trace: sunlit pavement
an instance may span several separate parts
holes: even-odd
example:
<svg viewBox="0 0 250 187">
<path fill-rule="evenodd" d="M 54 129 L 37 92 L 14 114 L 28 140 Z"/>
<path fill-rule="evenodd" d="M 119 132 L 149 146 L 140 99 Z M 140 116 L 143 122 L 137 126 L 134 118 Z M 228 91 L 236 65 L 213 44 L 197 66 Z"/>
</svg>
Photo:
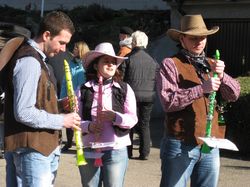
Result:
<svg viewBox="0 0 250 187">
<path fill-rule="evenodd" d="M 151 131 L 152 143 L 151 152 L 149 160 L 144 161 L 133 159 L 129 160 L 129 166 L 126 174 L 125 183 L 124 187 L 158 187 L 159 185 L 161 172 L 160 171 L 159 146 L 160 142 L 163 132 L 162 123 L 163 123 L 161 119 L 153 119 L 151 122 Z M 232 156 L 225 156 L 229 154 L 223 153 L 221 159 L 221 167 L 219 183 L 218 187 L 227 187 L 246 186 L 250 186 L 250 161 L 244 160 L 235 154 L 230 154 Z M 61 157 L 58 173 L 56 180 L 55 187 L 81 187 L 81 184 L 79 172 L 75 162 L 75 147 L 72 147 L 67 153 L 63 153 Z M 0 158 L 0 177 L 1 175 L 0 186 L 2 187 L 6 187 L 5 180 L 5 160 Z M 139 155 L 138 150 L 138 146 L 136 145 L 133 151 L 135 157 Z M 137 143 L 136 136 L 135 138 L 135 144 Z M 65 131 L 63 131 L 64 136 L 65 138 Z"/>
</svg>

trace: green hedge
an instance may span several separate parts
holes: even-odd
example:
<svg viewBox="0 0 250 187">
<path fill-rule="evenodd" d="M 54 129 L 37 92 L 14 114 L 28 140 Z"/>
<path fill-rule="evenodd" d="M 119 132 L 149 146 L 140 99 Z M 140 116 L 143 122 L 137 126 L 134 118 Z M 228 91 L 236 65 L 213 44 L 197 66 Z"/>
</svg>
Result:
<svg viewBox="0 0 250 187">
<path fill-rule="evenodd" d="M 250 156 L 250 77 L 238 77 L 237 80 L 239 80 L 241 87 L 241 93 L 239 98 L 236 102 L 232 103 L 229 103 L 226 108 L 225 118 L 226 120 L 227 128 L 226 137 L 231 140 L 236 144 L 239 149 L 242 156 Z"/>
</svg>

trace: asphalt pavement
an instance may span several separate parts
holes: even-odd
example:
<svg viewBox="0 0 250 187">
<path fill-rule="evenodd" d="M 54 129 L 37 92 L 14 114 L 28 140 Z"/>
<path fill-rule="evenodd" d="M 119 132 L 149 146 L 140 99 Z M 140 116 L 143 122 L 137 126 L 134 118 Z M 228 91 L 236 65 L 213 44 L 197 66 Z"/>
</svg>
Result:
<svg viewBox="0 0 250 187">
<path fill-rule="evenodd" d="M 144 161 L 133 159 L 129 160 L 129 164 L 128 169 L 126 174 L 124 187 L 158 187 L 160 182 L 161 174 L 160 167 L 159 150 L 160 140 L 162 136 L 163 132 L 163 119 L 153 119 L 151 122 L 151 135 L 152 143 L 151 152 L 149 160 Z M 218 186 L 221 187 L 245 187 L 250 186 L 250 158 L 242 158 L 235 152 L 229 152 L 223 151 L 221 157 L 221 166 L 220 177 Z M 58 173 L 55 184 L 55 187 L 81 187 L 80 175 L 78 169 L 76 165 L 75 152 L 75 147 L 72 147 L 69 152 L 62 154 L 59 166 Z M 0 158 L 0 174 L 1 178 L 0 183 L 0 187 L 6 187 L 5 178 L 5 160 Z M 139 155 L 138 150 L 138 141 L 136 136 L 135 140 L 135 147 L 133 153 L 135 157 Z M 65 136 L 65 130 L 64 132 L 64 138 Z"/>
</svg>

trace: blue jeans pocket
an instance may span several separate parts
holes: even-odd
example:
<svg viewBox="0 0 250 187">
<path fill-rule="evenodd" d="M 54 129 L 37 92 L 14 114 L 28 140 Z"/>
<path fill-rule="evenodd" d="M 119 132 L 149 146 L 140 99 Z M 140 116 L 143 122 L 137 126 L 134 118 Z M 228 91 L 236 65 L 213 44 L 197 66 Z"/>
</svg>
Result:
<svg viewBox="0 0 250 187">
<path fill-rule="evenodd" d="M 182 155 L 181 142 L 182 141 L 166 137 L 164 138 L 163 138 L 161 142 L 160 157 L 162 159 L 166 158 L 171 159 L 180 157 Z"/>
</svg>

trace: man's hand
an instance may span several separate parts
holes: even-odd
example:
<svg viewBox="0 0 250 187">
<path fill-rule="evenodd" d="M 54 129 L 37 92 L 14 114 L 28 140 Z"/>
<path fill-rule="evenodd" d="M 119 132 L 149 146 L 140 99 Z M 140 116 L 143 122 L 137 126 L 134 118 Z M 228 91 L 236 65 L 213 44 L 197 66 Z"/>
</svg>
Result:
<svg viewBox="0 0 250 187">
<path fill-rule="evenodd" d="M 203 93 L 210 93 L 214 91 L 218 91 L 219 88 L 221 83 L 220 78 L 216 77 L 217 78 L 213 77 L 203 83 L 201 86 L 203 90 Z"/>
<path fill-rule="evenodd" d="M 72 110 L 70 105 L 70 101 L 69 97 L 65 97 L 60 100 L 60 105 L 64 112 L 65 111 L 67 113 L 74 111 Z M 75 107 L 74 105 L 75 109 L 75 112 L 78 112 L 78 107 L 79 109 L 78 105 L 78 101 L 76 95 L 75 97 L 75 101 L 74 99 Z"/>
<path fill-rule="evenodd" d="M 81 130 L 80 125 L 81 119 L 80 117 L 77 113 L 73 112 L 74 113 L 64 114 L 64 123 L 63 127 L 68 128 L 70 128 L 78 130 L 82 131 Z"/>
<path fill-rule="evenodd" d="M 211 67 L 212 71 L 217 73 L 220 80 L 223 78 L 224 74 L 225 65 L 224 61 L 218 60 L 212 60 L 213 63 Z"/>
</svg>

